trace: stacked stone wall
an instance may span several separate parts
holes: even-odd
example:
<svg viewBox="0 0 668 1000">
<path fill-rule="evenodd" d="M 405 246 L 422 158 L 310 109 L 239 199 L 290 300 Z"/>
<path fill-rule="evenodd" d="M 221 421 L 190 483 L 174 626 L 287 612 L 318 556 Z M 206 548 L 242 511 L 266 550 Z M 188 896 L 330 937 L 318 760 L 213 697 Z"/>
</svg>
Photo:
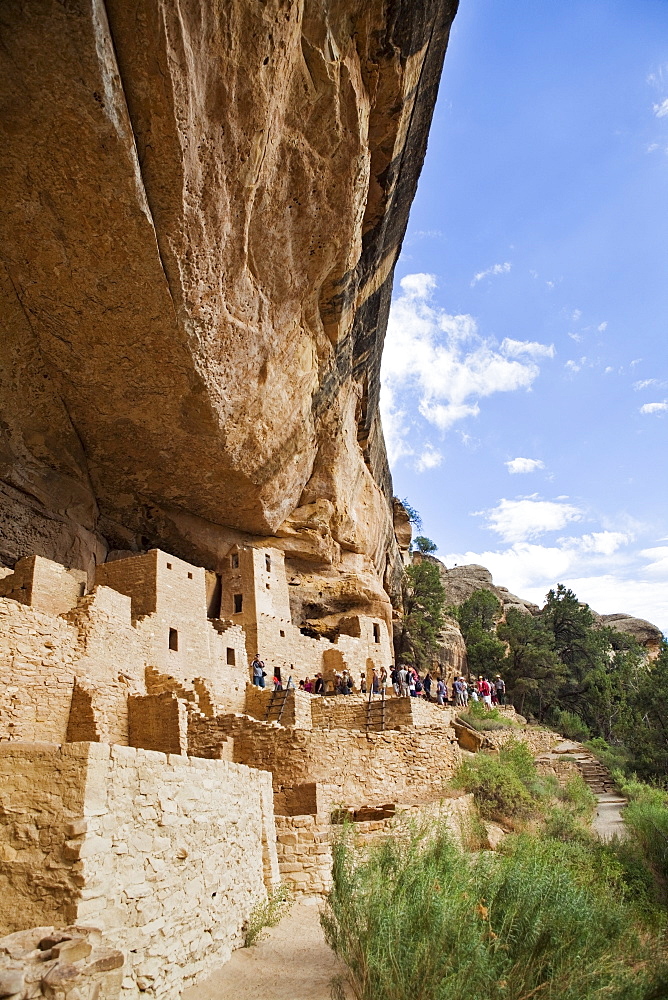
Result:
<svg viewBox="0 0 668 1000">
<path fill-rule="evenodd" d="M 128 745 L 128 721 L 127 696 L 143 692 L 147 651 L 144 641 L 132 624 L 130 598 L 104 586 L 96 586 L 92 593 L 82 598 L 65 617 L 77 630 L 74 670 L 77 677 L 90 690 L 92 710 L 99 741 Z"/>
<path fill-rule="evenodd" d="M 344 729 L 327 730 L 284 729 L 273 724 L 262 723 L 245 716 L 224 715 L 211 720 L 201 716 L 190 718 L 189 753 L 196 753 L 215 746 L 218 738 L 233 737 L 235 761 L 271 771 L 276 786 L 317 781 L 333 787 L 340 803 L 351 806 L 392 801 L 406 803 L 422 802 L 439 794 L 461 759 L 461 754 L 452 729 L 445 726 L 435 726 L 367 733 Z"/>
<path fill-rule="evenodd" d="M 403 727 L 436 725 L 448 727 L 453 716 L 452 710 L 429 703 L 420 698 L 397 698 L 392 695 L 385 696 L 383 709 L 380 708 L 380 696 L 374 696 L 371 702 L 370 716 L 375 727 L 379 720 L 383 714 L 385 729 L 398 729 Z M 313 728 L 366 730 L 369 699 L 367 694 L 330 697 L 313 697 L 311 704 L 312 723 Z"/>
<path fill-rule="evenodd" d="M 328 815 L 305 814 L 292 816 L 276 816 L 277 846 L 279 868 L 281 879 L 292 886 L 294 894 L 325 894 L 332 885 L 332 858 L 331 839 L 332 829 Z"/>
<path fill-rule="evenodd" d="M 13 572 L 0 579 L 0 595 L 38 609 L 48 614 L 56 616 L 64 614 L 76 605 L 78 598 L 85 594 L 87 579 L 85 571 L 68 570 L 63 566 L 40 556 L 29 556 L 18 561 Z"/>
<path fill-rule="evenodd" d="M 223 761 L 207 761 L 101 744 L 29 745 L 16 743 L 0 745 L 3 811 L 0 832 L 3 931 L 21 930 L 40 923 L 80 923 L 101 928 L 108 946 L 120 948 L 131 962 L 125 982 L 125 997 L 178 997 L 183 986 L 229 958 L 232 948 L 241 944 L 244 924 L 252 909 L 278 877 L 270 775 Z"/>
<path fill-rule="evenodd" d="M 74 667 L 77 639 L 76 630 L 61 618 L 57 618 L 9 599 L 0 599 L 0 741 L 13 740 L 64 742 L 66 735 L 74 682 Z"/>
<path fill-rule="evenodd" d="M 297 895 L 326 893 L 332 885 L 332 843 L 342 834 L 342 826 L 332 823 L 329 813 L 319 812 L 310 814 L 276 817 L 278 861 L 282 880 L 290 884 Z M 391 818 L 355 822 L 352 826 L 352 834 L 357 845 L 367 845 L 385 837 L 394 836 L 409 822 L 417 824 L 433 822 L 446 825 L 460 844 L 468 826 L 476 814 L 472 794 L 453 798 L 445 798 L 423 805 L 399 808 Z"/>
<path fill-rule="evenodd" d="M 0 997 L 11 996 L 12 1000 L 35 1000 L 42 997 L 59 1000 L 119 1000 L 122 989 L 124 958 L 121 952 L 105 947 L 98 929 L 76 926 L 57 927 L 51 926 L 39 926 L 0 938 Z"/>
</svg>

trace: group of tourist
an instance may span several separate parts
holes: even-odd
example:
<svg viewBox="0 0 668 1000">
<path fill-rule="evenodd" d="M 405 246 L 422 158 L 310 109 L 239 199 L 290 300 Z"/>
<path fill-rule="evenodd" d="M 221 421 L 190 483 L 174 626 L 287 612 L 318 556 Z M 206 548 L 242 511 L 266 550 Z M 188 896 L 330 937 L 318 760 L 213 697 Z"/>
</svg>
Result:
<svg viewBox="0 0 668 1000">
<path fill-rule="evenodd" d="M 492 678 L 481 675 L 476 679 L 467 679 L 461 676 L 455 678 L 450 688 L 442 677 L 433 677 L 428 669 L 423 676 L 411 665 L 391 666 L 389 673 L 384 667 L 379 670 L 373 668 L 370 680 L 371 691 L 367 686 L 367 676 L 363 671 L 357 684 L 348 670 L 335 672 L 330 690 L 320 672 L 313 678 L 307 677 L 298 682 L 298 689 L 314 695 L 349 695 L 357 693 L 379 695 L 387 688 L 388 678 L 397 697 L 419 697 L 443 706 L 467 707 L 470 701 L 480 701 L 490 709 L 498 705 L 504 706 L 506 692 L 505 683 L 499 674 Z M 266 687 L 267 672 L 258 652 L 251 664 L 253 684 L 261 688 Z M 280 666 L 273 670 L 273 687 L 275 691 L 284 690 Z M 287 689 L 296 687 L 291 674 L 286 685 Z"/>
</svg>

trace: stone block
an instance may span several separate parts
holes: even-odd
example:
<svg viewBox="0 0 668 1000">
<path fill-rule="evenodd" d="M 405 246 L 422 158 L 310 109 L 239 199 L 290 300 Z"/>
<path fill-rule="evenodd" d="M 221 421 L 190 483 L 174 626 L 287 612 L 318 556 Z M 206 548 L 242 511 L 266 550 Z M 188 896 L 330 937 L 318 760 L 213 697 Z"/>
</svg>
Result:
<svg viewBox="0 0 668 1000">
<path fill-rule="evenodd" d="M 10 968 L 0 969 L 0 997 L 8 997 L 14 994 L 22 994 L 25 986 L 25 975 L 23 969 L 19 968 Z"/>
</svg>

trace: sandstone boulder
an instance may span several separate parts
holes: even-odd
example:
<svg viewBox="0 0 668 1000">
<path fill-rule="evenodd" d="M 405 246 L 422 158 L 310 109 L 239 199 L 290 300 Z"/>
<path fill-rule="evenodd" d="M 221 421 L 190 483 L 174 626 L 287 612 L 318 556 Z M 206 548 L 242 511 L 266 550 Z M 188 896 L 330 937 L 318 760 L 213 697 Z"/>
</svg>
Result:
<svg viewBox="0 0 668 1000">
<path fill-rule="evenodd" d="M 647 650 L 651 658 L 657 657 L 663 638 L 663 634 L 659 628 L 646 620 L 637 618 L 627 614 L 617 613 L 604 615 L 595 615 L 596 622 L 602 627 L 609 627 L 616 631 L 628 634 Z"/>
</svg>

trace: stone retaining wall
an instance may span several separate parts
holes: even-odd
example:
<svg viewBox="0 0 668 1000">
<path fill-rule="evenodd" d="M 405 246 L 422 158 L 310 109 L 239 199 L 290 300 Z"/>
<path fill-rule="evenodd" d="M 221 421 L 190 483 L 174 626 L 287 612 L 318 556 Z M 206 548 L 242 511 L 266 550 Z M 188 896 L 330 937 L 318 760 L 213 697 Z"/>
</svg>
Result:
<svg viewBox="0 0 668 1000">
<path fill-rule="evenodd" d="M 129 1000 L 140 995 L 175 1000 L 184 985 L 223 963 L 243 939 L 243 926 L 252 909 L 278 877 L 271 781 L 269 774 L 222 761 L 196 759 L 131 748 L 92 743 L 26 745 L 17 742 L 0 744 L 0 915 L 6 931 L 21 930 L 43 922 L 93 924 L 103 931 L 106 944 L 124 951 L 129 963 L 122 993 Z"/>
<path fill-rule="evenodd" d="M 325 894 L 332 885 L 332 842 L 343 832 L 340 825 L 332 825 L 328 814 L 319 814 L 276 817 L 279 868 L 282 880 L 290 884 L 295 894 Z M 445 798 L 425 805 L 410 807 L 398 806 L 394 817 L 353 823 L 352 830 L 356 843 L 364 845 L 395 834 L 406 822 L 437 821 L 446 825 L 460 844 L 466 824 L 470 822 L 475 813 L 472 794 L 451 798 Z"/>
<path fill-rule="evenodd" d="M 217 740 L 232 736 L 234 761 L 270 770 L 276 787 L 312 782 L 322 783 L 334 788 L 334 799 L 350 807 L 391 801 L 415 804 L 438 796 L 462 758 L 452 728 L 444 726 L 429 726 L 367 733 L 342 729 L 324 730 L 285 729 L 242 716 L 226 715 L 211 719 L 193 715 L 189 723 L 189 753 L 198 753 L 207 748 L 213 753 Z"/>
</svg>

